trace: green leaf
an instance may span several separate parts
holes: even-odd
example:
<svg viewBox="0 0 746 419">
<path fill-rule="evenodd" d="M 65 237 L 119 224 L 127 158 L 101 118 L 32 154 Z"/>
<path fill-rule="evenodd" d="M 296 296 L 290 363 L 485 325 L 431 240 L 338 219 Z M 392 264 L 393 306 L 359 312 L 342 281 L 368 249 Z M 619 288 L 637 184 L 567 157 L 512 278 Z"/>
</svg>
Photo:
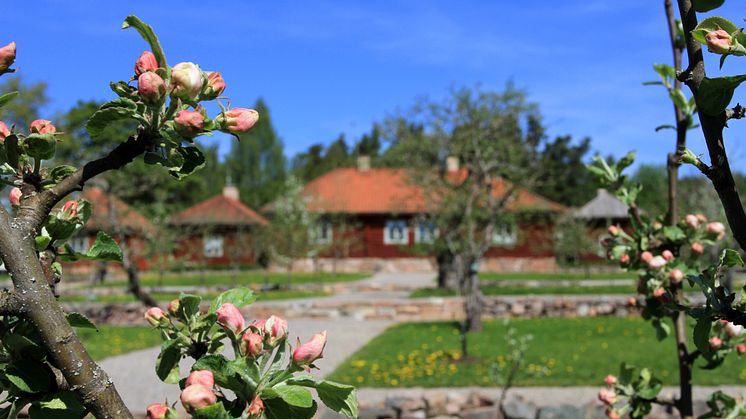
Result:
<svg viewBox="0 0 746 419">
<path fill-rule="evenodd" d="M 316 389 L 319 397 L 325 405 L 336 412 L 344 415 L 348 418 L 358 418 L 358 405 L 356 391 L 354 387 L 326 380 L 323 380 L 317 384 Z"/>
<path fill-rule="evenodd" d="M 136 29 L 143 38 L 149 45 L 157 61 L 159 67 L 167 68 L 167 63 L 164 52 L 152 27 L 146 24 L 136 16 L 130 14 L 124 21 L 122 25 L 122 30 L 131 27 Z"/>
<path fill-rule="evenodd" d="M 81 419 L 85 417 L 87 413 L 86 409 L 76 397 L 74 393 L 66 391 L 64 392 L 48 395 L 41 399 L 33 402 L 29 409 L 29 417 L 35 419 Z"/>
<path fill-rule="evenodd" d="M 115 83 L 111 81 L 110 86 L 111 90 L 119 96 L 122 97 L 128 98 L 132 96 L 137 94 L 137 89 L 136 89 L 123 81 L 120 81 Z"/>
<path fill-rule="evenodd" d="M 315 401 L 313 402 L 311 407 L 307 408 L 299 407 L 290 405 L 281 398 L 272 398 L 264 400 L 265 406 L 265 415 L 267 419 L 311 419 L 315 414 L 317 409 L 317 405 Z"/>
<path fill-rule="evenodd" d="M 703 318 L 698 320 L 694 328 L 693 335 L 693 340 L 695 345 L 700 352 L 706 356 L 711 353 L 711 349 L 709 344 L 710 332 L 712 324 L 712 319 L 708 317 L 709 318 Z"/>
<path fill-rule="evenodd" d="M 6 137 L 4 141 L 5 148 L 6 160 L 9 165 L 15 169 L 19 169 L 19 159 L 23 152 L 20 143 L 19 138 L 14 134 Z"/>
<path fill-rule="evenodd" d="M 735 90 L 743 81 L 746 81 L 746 75 L 712 78 L 704 78 L 697 93 L 696 99 L 697 107 L 700 112 L 712 116 L 718 116 L 725 110 L 731 101 Z"/>
<path fill-rule="evenodd" d="M 199 359 L 192 367 L 192 371 L 201 370 L 208 370 L 212 372 L 216 383 L 219 386 L 233 391 L 245 398 L 250 397 L 256 389 L 260 373 L 255 361 L 242 357 L 229 361 L 224 355 L 208 355 Z"/>
<path fill-rule="evenodd" d="M 719 260 L 719 266 L 730 268 L 736 266 L 744 266 L 744 261 L 741 257 L 738 251 L 731 249 L 725 249 L 722 253 Z"/>
<path fill-rule="evenodd" d="M 52 237 L 51 237 L 47 235 L 43 235 L 35 237 L 35 247 L 38 252 L 40 252 L 44 251 L 48 247 L 52 240 Z"/>
<path fill-rule="evenodd" d="M 180 308 L 183 312 L 187 318 L 199 314 L 199 308 L 202 298 L 198 296 L 189 294 L 181 293 L 179 297 L 180 303 Z"/>
<path fill-rule="evenodd" d="M 120 247 L 110 236 L 102 231 L 99 231 L 94 243 L 88 250 L 86 254 L 86 258 L 92 260 L 122 261 L 123 255 Z"/>
<path fill-rule="evenodd" d="M 267 388 L 262 391 L 262 399 L 276 398 L 279 397 L 288 404 L 295 407 L 308 408 L 313 405 L 313 399 L 309 390 L 301 386 L 289 385 L 282 383 L 270 388 Z"/>
<path fill-rule="evenodd" d="M 180 156 L 179 160 L 180 164 L 178 168 L 172 169 L 168 172 L 177 179 L 182 179 L 198 170 L 202 169 L 205 165 L 205 157 L 199 148 L 189 146 L 191 147 L 178 147 L 175 149 Z"/>
<path fill-rule="evenodd" d="M 620 174 L 623 170 L 631 165 L 634 161 L 636 156 L 636 152 L 634 151 L 630 151 L 632 152 L 629 152 L 616 163 L 616 170 L 617 174 Z"/>
<path fill-rule="evenodd" d="M 58 183 L 73 173 L 77 171 L 77 168 L 72 166 L 66 165 L 62 165 L 53 168 L 49 173 L 49 178 L 56 183 Z"/>
<path fill-rule="evenodd" d="M 159 378 L 166 383 L 171 384 L 179 383 L 179 362 L 181 358 L 181 350 L 178 340 L 169 340 L 163 343 L 160 353 L 156 361 L 156 373 Z"/>
<path fill-rule="evenodd" d="M 678 241 L 686 239 L 686 235 L 682 229 L 678 227 L 674 226 L 666 226 L 663 230 L 664 235 L 668 240 L 673 241 Z"/>
<path fill-rule="evenodd" d="M 191 419 L 232 419 L 235 417 L 229 413 L 226 409 L 223 403 L 217 403 L 200 409 L 196 409 L 191 415 Z"/>
<path fill-rule="evenodd" d="M 664 129 L 674 129 L 675 131 L 676 127 L 675 126 L 668 124 L 663 124 L 665 125 L 660 125 L 655 128 L 656 133 L 657 132 L 660 131 Z"/>
<path fill-rule="evenodd" d="M 20 390 L 27 393 L 38 393 L 50 391 L 54 382 L 54 377 L 52 373 L 46 365 L 40 362 L 28 359 L 22 359 L 14 362 L 6 369 L 5 374 L 8 380 L 16 387 Z"/>
<path fill-rule="evenodd" d="M 113 122 L 128 119 L 137 119 L 136 111 L 127 107 L 107 107 L 96 111 L 91 117 L 86 125 L 86 129 L 92 138 L 96 138 L 100 136 L 108 125 Z"/>
<path fill-rule="evenodd" d="M 676 107 L 686 114 L 688 114 L 688 100 L 685 95 L 681 89 L 672 89 L 669 91 L 669 95 Z"/>
<path fill-rule="evenodd" d="M 42 134 L 34 133 L 25 138 L 23 144 L 26 154 L 36 159 L 47 160 L 54 157 L 56 149 L 56 139 L 54 134 Z"/>
<path fill-rule="evenodd" d="M 719 7 L 723 4 L 725 0 L 694 0 L 694 7 L 696 11 L 701 13 L 710 11 L 715 9 Z"/>
<path fill-rule="evenodd" d="M 660 319 L 657 318 L 652 321 L 652 325 L 656 331 L 656 336 L 657 340 L 661 341 L 668 337 L 670 333 L 670 326 L 666 323 Z"/>
<path fill-rule="evenodd" d="M 94 323 L 84 315 L 80 313 L 76 312 L 71 312 L 66 314 L 66 318 L 69 324 L 73 327 L 85 328 L 94 329 L 98 331 L 98 329 Z"/>
<path fill-rule="evenodd" d="M 1 108 L 13 100 L 19 95 L 19 91 L 14 91 L 1 95 L 0 98 L 0 108 Z"/>
<path fill-rule="evenodd" d="M 708 32 L 713 31 L 720 29 L 724 30 L 730 34 L 732 34 L 738 30 L 738 27 L 728 19 L 718 16 L 714 16 L 703 19 L 695 28 L 695 31 L 704 31 Z M 706 41 L 702 43 L 706 43 Z"/>
<path fill-rule="evenodd" d="M 16 333 L 9 333 L 3 336 L 2 343 L 14 359 L 30 359 L 38 361 L 43 361 L 46 357 L 46 351 L 38 344 L 22 334 Z"/>
<path fill-rule="evenodd" d="M 235 288 L 224 292 L 217 296 L 212 302 L 210 308 L 209 313 L 214 313 L 222 304 L 229 303 L 235 305 L 238 309 L 253 303 L 256 299 L 256 297 L 251 289 L 247 288 Z"/>
</svg>

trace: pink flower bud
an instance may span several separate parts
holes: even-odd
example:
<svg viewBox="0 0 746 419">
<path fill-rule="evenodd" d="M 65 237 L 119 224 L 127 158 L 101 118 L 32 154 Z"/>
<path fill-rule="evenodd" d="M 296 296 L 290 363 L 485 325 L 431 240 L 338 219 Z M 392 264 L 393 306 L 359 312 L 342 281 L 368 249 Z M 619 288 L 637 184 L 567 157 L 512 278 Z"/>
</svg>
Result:
<svg viewBox="0 0 746 419">
<path fill-rule="evenodd" d="M 746 353 L 746 344 L 739 344 L 737 345 L 736 346 L 736 350 L 739 355 L 742 355 Z"/>
<path fill-rule="evenodd" d="M 170 301 L 167 306 L 167 311 L 172 315 L 177 315 L 180 308 L 180 301 L 179 299 L 175 299 L 171 301 Z"/>
<path fill-rule="evenodd" d="M 60 212 L 59 218 L 66 220 L 69 220 L 77 216 L 78 202 L 74 200 L 68 200 L 63 206 Z"/>
<path fill-rule="evenodd" d="M 176 132 L 183 137 L 188 138 L 192 138 L 198 135 L 204 131 L 204 117 L 199 111 L 180 110 L 174 120 Z"/>
<path fill-rule="evenodd" d="M 630 258 L 628 254 L 624 254 L 620 256 L 619 261 L 622 265 L 626 265 L 629 264 L 630 260 Z"/>
<path fill-rule="evenodd" d="M 189 62 L 183 62 L 176 65 L 172 68 L 172 86 L 171 95 L 175 97 L 191 101 L 196 99 L 202 89 L 202 72 L 196 64 Z"/>
<path fill-rule="evenodd" d="M 658 299 L 662 298 L 665 296 L 666 292 L 664 289 L 660 288 L 657 288 L 653 290 L 653 296 Z"/>
<path fill-rule="evenodd" d="M 606 416 L 610 419 L 619 419 L 620 417 L 618 413 L 615 409 L 611 408 L 607 408 L 605 412 Z"/>
<path fill-rule="evenodd" d="M 32 133 L 45 134 L 54 134 L 56 131 L 56 127 L 48 120 L 42 120 L 38 119 L 31 122 L 29 131 Z"/>
<path fill-rule="evenodd" d="M 599 391 L 598 395 L 598 399 L 602 402 L 607 405 L 611 405 L 615 403 L 616 401 L 616 394 L 613 390 L 604 388 Z"/>
<path fill-rule="evenodd" d="M 261 335 L 263 335 L 265 330 L 266 320 L 267 322 L 266 318 L 261 320 L 256 320 L 251 322 L 250 326 L 255 332 Z"/>
<path fill-rule="evenodd" d="M 157 74 L 153 72 L 144 72 L 138 78 L 138 88 L 140 95 L 145 103 L 151 105 L 158 105 L 162 103 L 166 94 L 166 86 L 164 80 Z"/>
<path fill-rule="evenodd" d="M 608 233 L 612 236 L 617 236 L 619 233 L 619 229 L 616 225 L 612 225 L 608 227 Z"/>
<path fill-rule="evenodd" d="M 264 404 L 259 395 L 257 395 L 248 407 L 245 413 L 249 419 L 257 419 L 261 418 L 263 413 L 265 409 Z"/>
<path fill-rule="evenodd" d="M 201 385 L 211 389 L 214 385 L 214 376 L 212 372 L 208 370 L 197 370 L 190 373 L 185 382 L 185 386 L 197 385 Z"/>
<path fill-rule="evenodd" d="M 722 346 L 723 342 L 719 337 L 715 336 L 709 339 L 709 343 L 711 348 L 714 349 L 718 349 Z"/>
<path fill-rule="evenodd" d="M 187 412 L 191 412 L 195 410 L 210 406 L 217 402 L 217 396 L 211 388 L 199 384 L 196 384 L 185 387 L 180 396 L 182 404 Z"/>
<path fill-rule="evenodd" d="M 8 127 L 4 122 L 0 121 L 0 142 L 3 142 L 7 136 L 8 136 L 12 133 Z"/>
<path fill-rule="evenodd" d="M 163 404 L 156 403 L 148 406 L 147 409 L 147 419 L 164 419 L 169 411 L 169 407 Z"/>
<path fill-rule="evenodd" d="M 687 226 L 693 229 L 696 229 L 699 225 L 700 221 L 699 221 L 697 216 L 693 214 L 687 214 L 685 218 L 685 222 Z"/>
<path fill-rule="evenodd" d="M 640 258 L 643 262 L 648 263 L 653 259 L 653 257 L 652 253 L 648 251 L 644 251 L 641 255 Z"/>
<path fill-rule="evenodd" d="M 307 342 L 297 347 L 293 353 L 293 362 L 297 365 L 303 367 L 308 367 L 315 361 L 320 358 L 322 358 L 323 350 L 325 346 L 327 338 L 327 331 L 323 331 L 320 333 L 315 335 Z"/>
<path fill-rule="evenodd" d="M 218 97 L 222 94 L 226 87 L 225 81 L 222 76 L 219 72 L 211 72 L 207 77 L 207 82 L 204 89 L 202 93 L 202 97 L 207 100 L 212 100 Z"/>
<path fill-rule="evenodd" d="M 255 358 L 262 352 L 263 348 L 263 342 L 264 338 L 259 334 L 250 331 L 243 334 L 241 342 L 241 347 L 244 354 L 249 357 Z"/>
<path fill-rule="evenodd" d="M 238 309 L 232 304 L 228 303 L 224 303 L 216 310 L 217 317 L 217 321 L 223 328 L 232 332 L 237 335 L 244 329 L 245 321 L 243 316 Z"/>
<path fill-rule="evenodd" d="M 165 313 L 158 307 L 150 307 L 145 313 L 144 318 L 153 326 L 157 326 L 161 324 L 166 318 Z"/>
<path fill-rule="evenodd" d="M 667 262 L 662 256 L 654 256 L 648 263 L 648 265 L 651 269 L 658 270 L 665 266 Z"/>
<path fill-rule="evenodd" d="M 731 322 L 727 322 L 725 326 L 726 333 L 731 337 L 735 337 L 739 336 L 743 333 L 744 329 L 744 327 L 740 325 L 735 325 L 735 324 Z"/>
<path fill-rule="evenodd" d="M 707 233 L 709 234 L 713 234 L 717 235 L 722 233 L 726 230 L 723 224 L 719 222 L 712 222 L 707 224 L 706 229 Z"/>
<path fill-rule="evenodd" d="M 139 76 L 144 73 L 149 72 L 154 72 L 158 68 L 158 64 L 156 58 L 152 52 L 148 51 L 144 51 L 137 60 L 134 67 L 135 75 Z"/>
<path fill-rule="evenodd" d="M 20 188 L 16 187 L 15 187 L 10 190 L 9 195 L 9 200 L 10 204 L 12 207 L 16 207 L 20 206 L 20 202 L 22 197 L 22 192 Z"/>
<path fill-rule="evenodd" d="M 718 29 L 710 32 L 705 35 L 706 42 L 708 47 L 708 51 L 718 54 L 724 54 L 728 53 L 732 44 L 732 38 L 730 34 L 724 30 Z"/>
<path fill-rule="evenodd" d="M 285 319 L 272 315 L 266 321 L 264 327 L 266 342 L 269 347 L 274 347 L 279 342 L 285 339 L 288 334 L 288 323 Z"/>
<path fill-rule="evenodd" d="M 616 384 L 617 382 L 617 378 L 613 375 L 610 374 L 605 377 L 604 381 L 607 386 L 612 386 Z"/>
<path fill-rule="evenodd" d="M 637 301 L 636 298 L 632 297 L 629 297 L 627 301 L 627 305 L 631 307 L 635 307 L 637 305 Z"/>
<path fill-rule="evenodd" d="M 678 283 L 682 281 L 684 276 L 682 271 L 679 269 L 673 269 L 669 274 L 669 280 L 673 283 Z"/>
<path fill-rule="evenodd" d="M 16 57 L 16 46 L 15 42 L 11 42 L 0 49 L 0 73 L 7 71 L 14 62 Z"/>
<path fill-rule="evenodd" d="M 691 251 L 696 254 L 703 254 L 704 252 L 704 246 L 700 243 L 693 243 L 691 246 Z"/>
<path fill-rule="evenodd" d="M 216 121 L 221 130 L 227 131 L 231 133 L 238 134 L 247 132 L 255 125 L 259 118 L 258 112 L 252 109 L 240 108 L 233 108 L 219 115 L 216 119 Z"/>
<path fill-rule="evenodd" d="M 708 221 L 707 217 L 703 214 L 702 213 L 698 213 L 697 215 L 696 213 L 696 217 L 700 224 L 706 223 Z"/>
<path fill-rule="evenodd" d="M 674 257 L 673 253 L 669 250 L 664 250 L 662 253 L 662 257 L 668 262 L 672 261 L 674 258 Z"/>
</svg>

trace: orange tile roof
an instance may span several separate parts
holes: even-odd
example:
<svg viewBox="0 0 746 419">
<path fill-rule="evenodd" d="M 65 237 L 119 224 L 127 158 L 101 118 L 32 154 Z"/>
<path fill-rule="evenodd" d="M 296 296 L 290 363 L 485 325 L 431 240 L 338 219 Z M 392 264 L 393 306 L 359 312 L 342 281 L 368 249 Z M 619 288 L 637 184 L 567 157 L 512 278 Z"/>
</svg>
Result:
<svg viewBox="0 0 746 419">
<path fill-rule="evenodd" d="M 220 194 L 192 206 L 174 215 L 170 220 L 170 224 L 177 225 L 265 225 L 269 221 L 238 200 Z"/>
<path fill-rule="evenodd" d="M 340 168 L 327 173 L 312 181 L 306 185 L 303 192 L 309 199 L 309 210 L 316 212 L 332 212 L 366 214 L 391 213 L 422 213 L 427 211 L 426 197 L 422 189 L 409 181 L 406 169 L 392 169 L 386 168 L 361 171 L 355 168 Z M 515 200 L 508 208 L 514 210 L 564 211 L 565 207 L 560 204 L 526 190 L 520 189 Z M 500 178 L 495 189 L 499 193 L 505 193 L 508 183 Z"/>
<path fill-rule="evenodd" d="M 123 228 L 127 231 L 136 231 L 140 233 L 154 234 L 157 229 L 148 219 L 133 208 L 115 196 L 107 194 L 101 189 L 97 187 L 92 187 L 85 189 L 82 193 L 82 197 L 88 201 L 93 205 L 93 212 L 91 217 L 85 226 L 85 230 L 94 231 L 102 230 L 110 234 L 115 234 L 114 228 L 110 215 L 110 204 L 113 204 L 118 226 Z"/>
</svg>

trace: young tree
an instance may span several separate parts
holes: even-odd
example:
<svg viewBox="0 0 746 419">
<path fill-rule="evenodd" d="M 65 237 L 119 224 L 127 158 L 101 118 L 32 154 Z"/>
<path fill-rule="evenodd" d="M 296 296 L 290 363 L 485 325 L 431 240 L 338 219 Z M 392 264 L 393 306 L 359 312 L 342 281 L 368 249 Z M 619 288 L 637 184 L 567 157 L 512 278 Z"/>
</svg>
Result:
<svg viewBox="0 0 746 419">
<path fill-rule="evenodd" d="M 452 272 L 464 296 L 467 317 L 466 330 L 481 330 L 482 299 L 479 285 L 478 266 L 485 253 L 493 244 L 493 233 L 512 218 L 507 208 L 519 188 L 528 186 L 535 177 L 538 151 L 544 136 L 536 106 L 527 102 L 524 93 L 508 85 L 504 91 L 496 93 L 465 89 L 455 91 L 444 103 L 425 103 L 416 110 L 416 121 L 423 126 L 423 131 L 405 129 L 400 132 L 414 136 L 397 139 L 397 148 L 408 150 L 411 181 L 422 186 L 435 224 L 439 230 L 438 241 L 447 254 L 438 258 L 438 262 L 449 264 L 443 272 Z M 444 170 L 448 157 L 452 167 L 457 160 L 459 167 Z M 395 128 L 402 125 L 394 122 Z"/>
</svg>

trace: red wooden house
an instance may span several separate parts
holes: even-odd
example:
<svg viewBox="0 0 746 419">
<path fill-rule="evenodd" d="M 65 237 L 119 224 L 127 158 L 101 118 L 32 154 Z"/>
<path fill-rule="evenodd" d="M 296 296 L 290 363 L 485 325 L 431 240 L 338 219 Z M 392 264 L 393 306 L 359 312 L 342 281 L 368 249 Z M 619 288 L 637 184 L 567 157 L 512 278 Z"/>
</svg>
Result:
<svg viewBox="0 0 746 419">
<path fill-rule="evenodd" d="M 233 186 L 226 186 L 221 194 L 205 200 L 174 215 L 168 223 L 178 229 L 181 233 L 176 245 L 175 257 L 185 261 L 190 265 L 219 267 L 217 266 L 234 266 L 249 265 L 256 262 L 256 253 L 254 252 L 253 231 L 258 227 L 266 224 L 267 220 L 240 201 L 238 189 Z"/>
<path fill-rule="evenodd" d="M 377 168 L 372 170 L 364 160 L 357 168 L 340 168 L 325 174 L 307 184 L 303 192 L 308 199 L 308 210 L 324 215 L 317 236 L 322 243 L 334 242 L 338 233 L 334 215 L 343 214 L 355 220 L 354 229 L 344 233 L 346 237 L 355 236 L 357 243 L 351 247 L 341 264 L 335 261 L 340 270 L 429 270 L 435 267 L 431 256 L 416 251 L 417 245 L 431 242 L 438 229 L 425 217 L 428 210 L 424 190 L 408 181 L 407 169 Z M 506 221 L 494 236 L 494 245 L 487 253 L 483 265 L 484 270 L 553 270 L 556 266 L 553 248 L 554 216 L 566 210 L 562 205 L 526 190 L 519 190 L 508 210 L 521 216 L 511 217 L 514 221 Z M 496 186 L 497 194 L 505 191 L 507 183 L 501 180 Z M 331 264 L 328 252 L 322 254 L 321 263 Z"/>
<path fill-rule="evenodd" d="M 91 217 L 81 231 L 71 238 L 69 243 L 73 249 L 79 252 L 85 252 L 95 241 L 96 236 L 99 231 L 105 232 L 121 244 L 124 239 L 132 259 L 139 269 L 147 269 L 150 264 L 146 254 L 148 236 L 156 234 L 157 228 L 144 216 L 117 197 L 106 193 L 101 189 L 94 186 L 85 189 L 81 194 L 82 198 L 91 203 L 94 208 Z M 87 261 L 79 261 L 74 263 L 66 264 L 65 271 L 74 274 L 88 274 L 91 270 L 94 263 Z"/>
</svg>

